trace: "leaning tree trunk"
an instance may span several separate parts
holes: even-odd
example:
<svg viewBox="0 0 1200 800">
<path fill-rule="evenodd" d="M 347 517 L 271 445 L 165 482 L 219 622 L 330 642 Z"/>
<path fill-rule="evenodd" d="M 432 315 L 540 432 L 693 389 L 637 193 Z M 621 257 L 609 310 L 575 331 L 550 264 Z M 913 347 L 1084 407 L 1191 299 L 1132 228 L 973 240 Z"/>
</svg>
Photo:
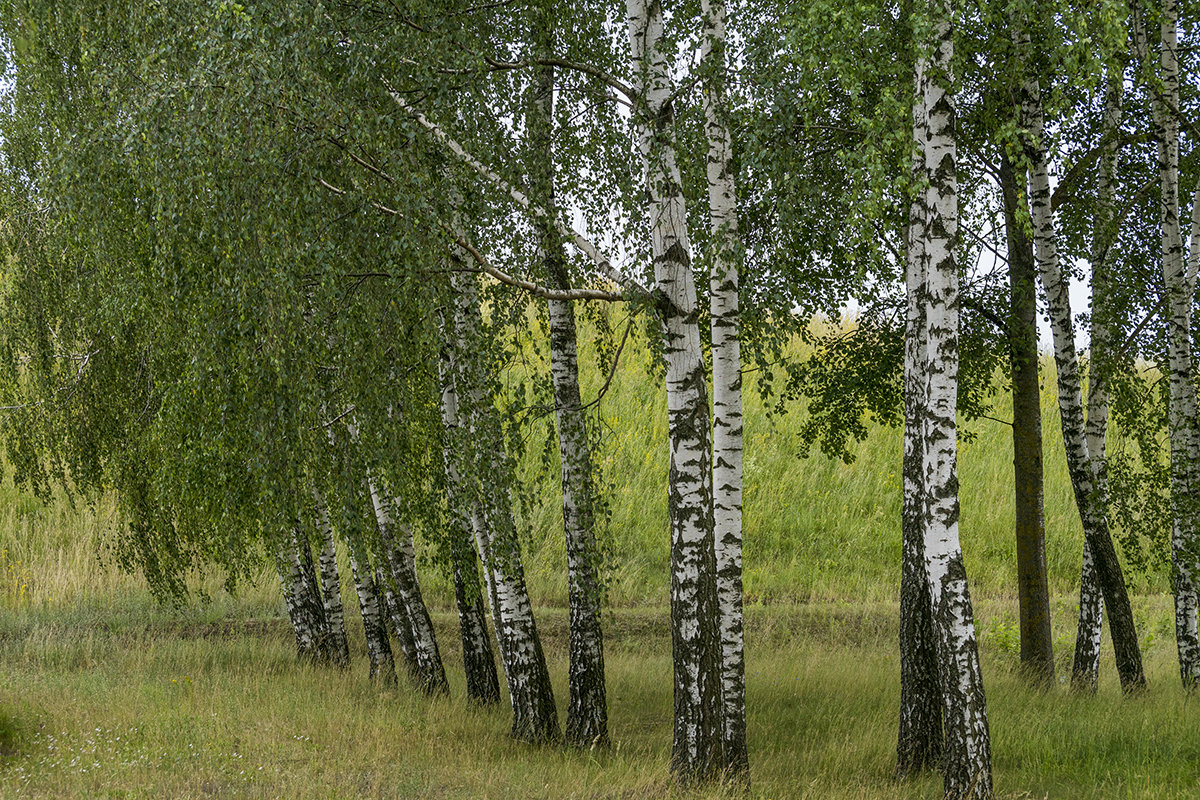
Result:
<svg viewBox="0 0 1200 800">
<path fill-rule="evenodd" d="M 467 434 L 474 471 L 470 473 L 476 511 L 472 518 L 476 544 L 487 578 L 494 627 L 513 707 L 513 737 L 530 742 L 554 741 L 561 738 L 553 692 L 525 581 L 517 530 L 510 503 L 510 475 L 501 426 L 487 389 L 488 381 L 482 361 L 482 322 L 474 276 L 459 270 L 452 275 L 455 385 L 458 389 L 459 415 Z M 460 463 L 460 476 L 468 475 Z"/>
<path fill-rule="evenodd" d="M 379 492 L 374 480 L 368 477 L 368 487 L 392 584 L 395 584 L 397 605 L 406 624 L 406 633 L 397 635 L 401 642 L 410 641 L 413 653 L 412 672 L 423 692 L 427 694 L 448 693 L 448 685 L 433 626 L 419 586 L 416 571 L 412 532 L 407 525 L 394 523 L 392 514 Z"/>
<path fill-rule="evenodd" d="M 569 301 L 548 300 L 551 367 L 560 453 L 563 520 L 567 555 L 569 615 L 569 698 L 566 727 L 566 743 L 580 748 L 609 745 L 601 607 L 600 555 L 596 540 L 596 489 L 586 416 L 582 402 L 578 376 L 576 323 L 573 303 Z M 554 70 L 549 66 L 540 71 L 529 116 L 531 186 L 534 200 L 552 215 L 556 213 L 552 147 Z M 550 218 L 539 221 L 539 241 L 550 287 L 565 290 L 571 289 L 563 244 Z M 553 35 L 553 26 L 542 18 L 539 35 L 549 38 Z M 545 55 L 551 55 L 552 42 L 544 41 L 540 45 Z"/>
<path fill-rule="evenodd" d="M 945 797 L 950 798 L 993 798 L 989 727 L 972 610 L 958 532 L 957 428 L 956 424 L 958 369 L 958 267 L 956 259 L 958 208 L 956 166 L 955 101 L 952 92 L 953 31 L 947 1 L 930 5 L 932 38 L 929 55 L 918 58 L 917 81 L 927 115 L 927 134 L 919 144 L 925 170 L 922 238 L 925 279 L 925 391 L 923 480 L 926 510 L 924 552 L 932 604 L 945 733 L 943 761 Z"/>
<path fill-rule="evenodd" d="M 386 616 L 392 622 L 392 629 L 400 649 L 406 671 L 414 681 L 419 681 L 418 674 L 417 654 L 409 615 L 399 599 L 390 577 L 384 573 L 384 568 L 380 565 L 375 567 L 374 583 L 380 593 Z"/>
<path fill-rule="evenodd" d="M 1061 273 L 1056 248 L 1049 182 L 1046 161 L 1039 81 L 1029 80 L 1023 90 L 1022 119 L 1033 140 L 1028 152 L 1031 210 L 1039 271 L 1047 296 L 1058 377 L 1058 396 L 1061 424 L 1068 467 L 1087 543 L 1092 555 L 1108 612 L 1119 678 L 1124 691 L 1132 691 L 1146 685 L 1130 602 L 1121 567 L 1109 531 L 1106 513 L 1094 486 L 1084 423 L 1081 386 L 1067 283 Z"/>
<path fill-rule="evenodd" d="M 635 116 L 651 232 L 651 248 L 663 327 L 670 451 L 671 455 L 668 504 L 671 530 L 671 600 L 674 689 L 674 723 L 672 771 L 682 783 L 706 780 L 719 775 L 724 766 L 720 636 L 717 627 L 718 615 L 712 491 L 711 452 L 707 387 L 681 177 L 676 161 L 670 65 L 675 53 L 663 39 L 663 14 L 660 0 L 627 0 L 628 26 L 635 88 L 643 101 Z"/>
<path fill-rule="evenodd" d="M 450 326 L 443 313 L 441 323 L 443 338 L 438 367 L 442 390 L 441 407 L 443 426 L 443 455 L 447 489 L 449 548 L 452 564 L 468 699 L 483 706 L 498 703 L 500 699 L 498 678 L 487 629 L 476 554 L 473 547 L 469 509 L 472 501 L 464 479 L 461 462 L 465 461 L 466 443 L 460 420 L 458 397 L 455 381 Z"/>
<path fill-rule="evenodd" d="M 311 564 L 311 549 L 306 562 L 302 550 L 308 546 L 306 539 L 294 527 L 281 547 L 277 561 L 285 602 L 296 640 L 298 658 L 305 660 L 321 660 L 325 654 L 320 645 L 325 634 L 326 622 L 319 589 L 311 569 L 306 569 L 306 564 Z"/>
<path fill-rule="evenodd" d="M 1020 661 L 1026 676 L 1035 682 L 1050 684 L 1055 679 L 1050 605 L 1045 548 L 1043 456 L 1037 328 L 1036 284 L 1037 274 L 1032 241 L 1018 215 L 1026 190 L 1024 174 L 1019 174 L 1005 153 L 1001 161 L 1000 174 L 1007 236 L 1011 302 L 1008 328 L 1013 402 L 1013 447 L 1017 581 L 1020 623 Z"/>
<path fill-rule="evenodd" d="M 1097 501 L 1107 508 L 1106 450 L 1109 408 L 1109 378 L 1114 368 L 1110 275 L 1108 253 L 1115 239 L 1115 181 L 1120 128 L 1123 69 L 1109 65 L 1105 88 L 1105 107 L 1102 127 L 1103 151 L 1099 163 L 1098 188 L 1092 247 L 1092 307 L 1090 331 L 1088 406 L 1085 432 Z M 1085 540 L 1081 573 L 1078 628 L 1072 673 L 1073 688 L 1095 693 L 1098 685 L 1099 658 L 1102 635 L 1103 600 L 1090 547 Z"/>
<path fill-rule="evenodd" d="M 349 667 L 349 652 L 334 538 L 328 510 L 323 497 L 319 492 L 313 491 L 318 527 L 321 538 L 320 571 L 326 627 L 325 650 L 331 662 L 342 668 Z"/>
<path fill-rule="evenodd" d="M 906 256 L 907 324 L 905 342 L 905 421 L 903 466 L 902 548 L 899 637 L 901 690 L 896 775 L 902 779 L 940 765 L 943 745 L 941 704 L 929 582 L 925 568 L 924 545 L 926 511 L 923 484 L 926 338 L 925 323 L 925 283 L 923 198 L 915 198 L 911 203 Z M 913 106 L 914 142 L 925 140 L 926 120 L 923 94 L 916 92 Z M 924 180 L 924 160 L 913 158 L 914 187 Z"/>
<path fill-rule="evenodd" d="M 1194 292 L 1185 268 L 1185 255 L 1179 215 L 1179 122 L 1173 110 L 1179 108 L 1178 0 L 1164 0 L 1162 7 L 1160 61 L 1162 82 L 1161 97 L 1156 97 L 1155 114 L 1159 135 L 1158 147 L 1161 189 L 1162 272 L 1169 305 L 1168 336 L 1169 405 L 1168 425 L 1170 445 L 1172 532 L 1172 579 L 1175 602 L 1175 626 L 1181 678 L 1186 688 L 1193 688 L 1200 680 L 1200 641 L 1197 634 L 1196 537 L 1198 488 L 1194 441 L 1197 430 L 1197 406 L 1191 354 L 1191 313 Z"/>
<path fill-rule="evenodd" d="M 363 624 L 369 659 L 369 676 L 387 685 L 395 684 L 396 672 L 381 600 L 365 549 L 355 543 L 350 536 L 346 536 L 350 543 L 350 561 Z"/>
<path fill-rule="evenodd" d="M 725 0 L 701 0 L 705 27 L 701 68 L 707 79 L 703 94 L 708 148 L 707 181 L 713 254 L 710 277 L 710 317 L 713 369 L 713 506 L 721 660 L 724 765 L 727 775 L 748 778 L 749 766 L 746 736 L 742 558 L 743 428 L 739 326 L 739 271 L 743 249 L 738 230 L 735 173 L 726 86 L 727 58 L 726 53 Z"/>
</svg>

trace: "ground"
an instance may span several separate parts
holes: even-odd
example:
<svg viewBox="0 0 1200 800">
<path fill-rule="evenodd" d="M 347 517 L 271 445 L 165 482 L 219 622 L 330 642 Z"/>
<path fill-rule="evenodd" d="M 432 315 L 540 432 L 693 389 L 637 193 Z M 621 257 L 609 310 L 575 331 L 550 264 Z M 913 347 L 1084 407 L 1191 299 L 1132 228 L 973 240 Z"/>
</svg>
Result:
<svg viewBox="0 0 1200 800">
<path fill-rule="evenodd" d="M 286 620 L 269 615 L 215 619 L 191 611 L 100 615 L 2 612 L 0 621 L 0 796 L 45 798 L 336 798 L 340 797 L 655 798 L 673 794 L 666 767 L 671 736 L 669 630 L 664 608 L 621 609 L 607 615 L 608 672 L 613 748 L 603 753 L 519 745 L 507 738 L 507 709 L 470 709 L 464 704 L 454 617 L 445 610 L 434 614 L 453 687 L 450 698 L 424 699 L 406 685 L 390 690 L 370 685 L 360 635 L 354 665 L 348 673 L 297 664 Z M 940 796 L 937 776 L 898 784 L 892 777 L 898 691 L 895 605 L 839 603 L 756 607 L 748 612 L 748 707 L 754 798 L 928 798 Z M 990 600 L 980 603 L 980 622 L 998 791 L 1009 798 L 1192 798 L 1200 792 L 1200 746 L 1195 708 L 1183 697 L 1174 669 L 1169 597 L 1138 597 L 1135 603 L 1149 658 L 1150 689 L 1141 697 L 1121 698 L 1108 654 L 1099 695 L 1081 698 L 1060 685 L 1043 692 L 1025 687 L 1017 667 L 1012 603 Z M 561 709 L 565 702 L 566 614 L 550 608 L 539 613 Z M 1057 599 L 1056 631 L 1071 630 L 1070 598 Z M 1070 637 L 1059 636 L 1060 676 L 1070 655 Z"/>
</svg>

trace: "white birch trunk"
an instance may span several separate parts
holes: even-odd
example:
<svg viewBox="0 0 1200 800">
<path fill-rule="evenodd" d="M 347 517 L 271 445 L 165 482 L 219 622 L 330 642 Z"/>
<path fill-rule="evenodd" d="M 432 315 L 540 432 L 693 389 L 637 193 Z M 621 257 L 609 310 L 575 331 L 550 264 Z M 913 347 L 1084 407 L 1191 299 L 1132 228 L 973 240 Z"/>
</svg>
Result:
<svg viewBox="0 0 1200 800">
<path fill-rule="evenodd" d="M 1085 535 L 1097 572 L 1108 613 L 1120 682 L 1127 692 L 1145 685 L 1140 652 L 1123 574 L 1109 532 L 1106 512 L 1095 490 L 1083 415 L 1082 393 L 1068 288 L 1062 276 L 1057 254 L 1044 140 L 1043 117 L 1038 80 L 1029 80 L 1023 91 L 1022 122 L 1034 141 L 1029 151 L 1030 201 L 1039 274 L 1046 292 L 1055 351 L 1060 418 L 1069 471 Z"/>
<path fill-rule="evenodd" d="M 323 498 L 319 492 L 313 491 L 318 528 L 321 539 L 320 568 L 323 600 L 326 622 L 326 652 L 333 663 L 344 668 L 349 666 L 349 650 L 336 554 L 335 542 L 327 507 Z"/>
<path fill-rule="evenodd" d="M 1162 97 L 1154 102 L 1159 138 L 1158 148 L 1161 189 L 1162 272 L 1169 305 L 1168 334 L 1169 404 L 1168 421 L 1171 465 L 1172 555 L 1176 634 L 1181 680 L 1189 690 L 1200 681 L 1200 641 L 1197 637 L 1196 532 L 1198 490 L 1195 439 L 1197 432 L 1196 392 L 1191 359 L 1191 313 L 1194 292 L 1185 269 L 1185 255 L 1180 220 L 1179 176 L 1180 126 L 1174 110 L 1179 107 L 1178 21 L 1178 0 L 1162 0 L 1160 55 Z"/>
<path fill-rule="evenodd" d="M 476 544 L 487 578 L 495 631 L 513 707 L 513 737 L 539 743 L 561 738 L 553 692 L 525 581 L 518 536 L 510 502 L 509 482 L 510 477 L 500 423 L 486 389 L 488 377 L 480 365 L 481 318 L 474 276 L 461 270 L 452 275 L 455 386 L 458 390 L 460 424 L 464 424 L 475 470 L 472 480 L 476 510 L 472 520 Z"/>
<path fill-rule="evenodd" d="M 600 556 L 596 541 L 596 490 L 586 415 L 582 403 L 578 376 L 577 333 L 573 302 L 548 300 L 551 366 L 561 466 L 562 511 L 567 558 L 569 603 L 569 695 L 565 741 L 575 747 L 603 747 L 609 745 L 601 607 Z M 557 214 L 552 148 L 554 69 L 547 67 L 540 73 L 529 115 L 531 196 L 552 215 Z M 541 223 L 540 248 L 550 287 L 562 290 L 571 289 L 563 244 L 551 221 Z M 542 37 L 552 38 L 553 26 L 543 19 Z M 551 55 L 552 42 L 541 43 L 546 55 Z"/>
<path fill-rule="evenodd" d="M 386 612 L 386 618 L 391 620 L 391 631 L 395 636 L 406 670 L 414 681 L 419 681 L 416 647 L 412 635 L 411 623 L 407 611 L 400 602 L 392 581 L 380 565 L 375 567 L 374 582 L 381 595 L 380 599 Z"/>
<path fill-rule="evenodd" d="M 707 80 L 703 92 L 707 146 L 708 203 L 713 247 L 710 280 L 710 309 L 713 397 L 713 506 L 721 660 L 724 762 L 727 775 L 748 776 L 749 766 L 746 738 L 742 555 L 743 427 L 739 325 L 739 272 L 742 259 L 727 91 L 726 8 L 725 0 L 701 0 L 705 25 L 701 67 Z"/>
<path fill-rule="evenodd" d="M 394 583 L 398 610 L 407 626 L 407 639 L 411 644 L 413 655 L 413 672 L 418 684 L 426 694 L 437 694 L 449 692 L 434 630 L 417 579 L 412 532 L 407 525 L 395 523 L 387 503 L 382 499 L 375 480 L 368 475 L 368 487 L 390 576 L 389 589 Z M 403 643 L 406 637 L 398 631 L 398 638 Z"/>
<path fill-rule="evenodd" d="M 306 578 L 301 548 L 302 537 L 293 529 L 283 544 L 277 557 L 277 566 L 286 606 L 296 641 L 298 658 L 305 660 L 319 660 L 322 655 L 320 644 L 325 625 L 322 612 L 319 592 L 315 592 L 315 581 Z"/>
<path fill-rule="evenodd" d="M 669 57 L 663 38 L 663 14 L 660 0 L 627 0 L 627 18 L 635 88 L 644 101 L 634 120 L 643 168 L 656 286 L 661 298 L 671 459 L 668 502 L 672 541 L 671 597 L 674 671 L 674 725 L 672 771 L 684 784 L 718 775 L 724 766 L 720 636 L 717 627 L 717 596 L 712 491 L 711 450 L 706 373 L 703 359 L 685 204 L 675 150 Z"/>
<path fill-rule="evenodd" d="M 923 238 L 925 233 L 924 196 L 914 198 L 910 206 L 906 259 L 906 287 L 907 323 L 905 342 L 905 422 L 903 468 L 902 550 L 899 636 L 901 689 L 896 775 L 903 778 L 937 766 L 941 761 L 943 732 L 931 598 L 924 554 L 926 508 L 923 490 L 926 334 L 925 325 L 926 273 Z M 914 143 L 925 141 L 927 126 L 923 92 L 914 92 L 913 119 Z M 920 187 L 924 181 L 924 153 L 913 159 L 914 187 Z"/>
<path fill-rule="evenodd" d="M 1090 337 L 1089 379 L 1086 438 L 1095 491 L 1099 502 L 1107 507 L 1106 451 L 1109 408 L 1108 378 L 1112 370 L 1112 310 L 1109 303 L 1111 278 L 1108 266 L 1108 252 L 1117 235 L 1114 229 L 1115 181 L 1118 148 L 1116 138 L 1120 134 L 1122 77 L 1121 68 L 1110 66 L 1105 87 L 1105 107 L 1102 130 L 1104 149 L 1099 163 L 1098 192 L 1092 247 L 1092 306 Z M 1077 688 L 1095 692 L 1098 684 L 1099 655 L 1102 638 L 1103 599 L 1091 549 L 1085 540 L 1081 573 L 1078 628 L 1071 683 Z"/>
<path fill-rule="evenodd" d="M 375 584 L 373 573 L 365 552 L 351 541 L 350 546 L 350 561 L 363 624 L 369 659 L 369 677 L 390 686 L 396 682 L 396 672 L 384 616 L 385 610 L 382 606 L 378 588 Z"/>
<path fill-rule="evenodd" d="M 926 138 L 920 142 L 925 174 L 923 260 L 926 268 L 925 339 L 925 395 L 923 476 L 926 513 L 924 551 L 933 612 L 945 729 L 944 784 L 946 798 L 993 798 L 990 735 L 971 603 L 958 533 L 959 504 L 956 460 L 959 303 L 956 253 L 958 218 L 955 122 L 956 111 L 952 87 L 953 33 L 948 2 L 930 4 L 932 39 L 929 53 L 918 57 L 917 82 L 927 116 Z"/>
<path fill-rule="evenodd" d="M 464 480 L 461 462 L 465 461 L 467 449 L 464 432 L 461 425 L 453 359 L 452 334 L 445 313 L 438 315 L 443 335 L 438 367 L 442 390 L 441 407 L 443 426 L 443 458 L 446 475 L 449 535 L 465 675 L 469 700 L 482 705 L 499 703 L 500 693 L 497 673 L 487 630 L 476 555 L 474 550 L 470 508 L 474 504 Z"/>
</svg>

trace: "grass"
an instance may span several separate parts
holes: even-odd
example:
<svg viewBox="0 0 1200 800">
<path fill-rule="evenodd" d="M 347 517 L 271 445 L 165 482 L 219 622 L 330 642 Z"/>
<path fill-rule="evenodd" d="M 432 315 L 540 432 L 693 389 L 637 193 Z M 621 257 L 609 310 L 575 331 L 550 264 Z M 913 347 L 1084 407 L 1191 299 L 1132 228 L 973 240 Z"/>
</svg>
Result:
<svg viewBox="0 0 1200 800">
<path fill-rule="evenodd" d="M 451 615 L 436 615 L 452 678 L 452 697 L 428 700 L 407 688 L 384 692 L 368 683 L 362 641 L 355 640 L 355 663 L 348 673 L 297 664 L 283 620 L 111 625 L 101 619 L 64 625 L 0 616 L 0 707 L 16 709 L 27 732 L 16 749 L 5 750 L 0 775 L 0 797 L 202 797 L 261 798 L 403 797 L 654 798 L 674 793 L 667 775 L 671 719 L 669 631 L 659 609 L 621 609 L 609 618 L 608 670 L 614 748 L 605 754 L 523 746 L 508 739 L 505 709 L 482 711 L 465 707 Z M 896 608 L 888 604 L 813 604 L 753 609 L 749 616 L 748 698 L 754 797 L 914 798 L 938 795 L 937 776 L 897 784 L 891 777 L 897 702 Z M 1195 735 L 1194 715 L 1174 678 L 1170 639 L 1148 644 L 1151 689 L 1139 698 L 1121 698 L 1108 659 L 1099 695 L 1079 698 L 1061 686 L 1041 693 L 1023 685 L 1007 632 L 1012 613 L 1005 604 L 983 601 L 980 616 L 998 787 L 1003 798 L 1193 798 L 1200 778 L 1200 744 Z M 564 699 L 566 614 L 550 609 L 541 616 L 559 703 Z M 1169 624 L 1169 607 L 1160 597 L 1138 602 L 1144 630 Z M 1070 604 L 1061 603 L 1060 626 Z"/>
<path fill-rule="evenodd" d="M 361 627 L 350 609 L 355 663 L 347 674 L 297 664 L 272 566 L 230 597 L 219 575 L 193 575 L 196 598 L 178 609 L 155 606 L 142 579 L 113 569 L 105 556 L 120 522 L 112 498 L 76 508 L 60 493 L 45 503 L 9 486 L 0 487 L 0 797 L 296 797 L 606 797 L 655 798 L 676 793 L 667 774 L 671 721 L 667 561 L 665 409 L 644 355 L 631 346 L 596 414 L 605 433 L 600 458 L 612 514 L 604 534 L 610 561 L 607 666 L 614 748 L 602 753 L 526 747 L 507 739 L 508 714 L 465 707 L 450 585 L 434 564 L 420 568 L 453 685 L 450 699 L 425 700 L 406 688 L 382 692 L 367 681 Z M 898 689 L 897 624 L 901 432 L 872 424 L 851 465 L 822 455 L 798 459 L 799 414 L 768 418 L 755 392 L 746 395 L 746 571 L 750 744 L 755 798 L 911 798 L 939 796 L 937 776 L 899 784 L 892 779 Z M 1006 798 L 1191 798 L 1200 791 L 1200 747 L 1193 710 L 1178 686 L 1168 585 L 1161 565 L 1131 577 L 1136 618 L 1148 664 L 1150 691 L 1122 699 L 1107 652 L 1099 695 L 1081 698 L 1060 686 L 1033 692 L 1019 679 L 1014 574 L 1011 444 L 1007 425 L 981 419 L 960 447 L 961 531 L 984 662 L 999 792 Z M 566 592 L 556 449 L 541 446 L 552 430 L 545 418 L 530 428 L 528 452 L 519 464 L 527 569 L 561 709 L 566 701 Z M 1047 546 L 1059 675 L 1066 674 L 1073 644 L 1081 537 L 1067 479 L 1052 390 L 1044 393 Z M 605 377 L 584 347 L 583 398 L 595 398 Z M 513 405 L 523 404 L 525 373 L 516 369 L 504 376 Z"/>
</svg>

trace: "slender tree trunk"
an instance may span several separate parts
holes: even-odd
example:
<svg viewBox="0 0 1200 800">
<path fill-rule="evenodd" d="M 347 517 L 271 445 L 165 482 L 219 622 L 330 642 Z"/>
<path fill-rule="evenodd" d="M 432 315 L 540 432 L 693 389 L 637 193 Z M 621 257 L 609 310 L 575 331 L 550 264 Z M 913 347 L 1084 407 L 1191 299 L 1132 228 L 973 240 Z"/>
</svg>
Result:
<svg viewBox="0 0 1200 800">
<path fill-rule="evenodd" d="M 474 528 L 476 545 L 487 577 L 494 627 L 513 707 L 513 737 L 534 742 L 558 740 L 560 733 L 552 688 L 525 581 L 518 536 L 510 502 L 510 471 L 499 420 L 486 388 L 488 383 L 479 353 L 483 333 L 475 277 L 461 270 L 452 274 L 455 385 L 458 389 L 459 413 L 467 433 L 476 472 L 472 482 L 478 511 Z M 486 476 L 487 486 L 479 484 Z"/>
<path fill-rule="evenodd" d="M 1159 134 L 1158 150 L 1161 188 L 1162 271 L 1170 310 L 1168 325 L 1169 412 L 1168 423 L 1170 444 L 1172 517 L 1172 579 L 1175 601 L 1175 626 L 1181 678 L 1186 688 L 1191 689 L 1200 681 L 1200 640 L 1197 635 L 1196 530 L 1198 492 L 1194 443 L 1197 427 L 1196 393 L 1191 358 L 1191 312 L 1194 292 L 1185 269 L 1185 255 L 1180 220 L 1179 177 L 1179 123 L 1173 109 L 1179 108 L 1178 21 L 1178 0 L 1162 0 L 1160 55 L 1162 96 L 1155 101 L 1155 116 Z"/>
<path fill-rule="evenodd" d="M 439 375 L 442 388 L 441 409 L 444 429 L 443 454 L 446 474 L 450 546 L 468 699 L 483 706 L 500 702 L 500 692 L 497 673 L 487 630 L 476 555 L 474 549 L 468 509 L 472 502 L 463 477 L 460 463 L 464 458 L 466 445 L 460 419 L 454 373 L 452 340 L 448 321 L 442 319 L 443 345 L 439 357 Z"/>
<path fill-rule="evenodd" d="M 1092 554 L 1108 612 L 1119 677 L 1124 690 L 1132 691 L 1145 686 L 1145 677 L 1130 604 L 1121 568 L 1109 531 L 1105 510 L 1094 487 L 1083 416 L 1082 393 L 1067 284 L 1061 273 L 1056 248 L 1043 134 L 1043 119 L 1038 81 L 1032 80 L 1026 83 L 1022 108 L 1023 125 L 1031 134 L 1033 143 L 1029 150 L 1030 201 L 1039 272 L 1047 294 L 1058 376 L 1059 407 L 1068 467 L 1087 542 Z"/>
<path fill-rule="evenodd" d="M 406 634 L 398 634 L 398 639 L 403 643 L 406 639 L 411 642 L 413 652 L 412 671 L 423 692 L 427 694 L 441 694 L 449 691 L 434 629 L 418 583 L 411 528 L 404 524 L 395 525 L 391 512 L 379 492 L 374 480 L 368 477 L 368 487 L 390 576 L 389 586 L 395 585 L 397 605 L 407 626 Z"/>
<path fill-rule="evenodd" d="M 663 41 L 663 14 L 660 0 L 626 0 L 635 89 L 640 91 L 645 105 L 635 116 L 651 229 L 651 249 L 662 318 L 671 460 L 668 505 L 672 539 L 671 592 L 674 674 L 674 726 L 672 772 L 683 783 L 707 780 L 721 773 L 724 766 L 721 667 L 712 494 L 711 448 L 706 372 L 702 352 L 686 212 L 673 135 L 672 83 L 669 64 L 674 55 Z"/>
<path fill-rule="evenodd" d="M 1099 654 L 1102 643 L 1103 594 L 1091 546 L 1085 537 L 1083 545 L 1083 555 L 1081 569 L 1078 624 L 1072 671 L 1072 686 L 1077 690 L 1094 693 L 1098 687 Z"/>
<path fill-rule="evenodd" d="M 923 259 L 926 269 L 926 359 L 923 478 L 926 511 L 924 549 L 936 639 L 945 737 L 943 760 L 945 797 L 950 798 L 993 798 L 989 727 L 972 610 L 958 532 L 957 427 L 956 423 L 958 368 L 958 268 L 956 257 L 958 214 L 955 123 L 956 113 L 951 74 L 954 40 L 948 1 L 939 0 L 929 6 L 932 37 L 929 55 L 918 58 L 917 82 L 927 116 L 926 137 L 919 143 L 924 164 Z"/>
<path fill-rule="evenodd" d="M 1092 308 L 1090 334 L 1089 379 L 1086 437 L 1094 484 L 1099 503 L 1107 507 L 1106 442 L 1109 405 L 1108 381 L 1114 367 L 1112 363 L 1112 311 L 1109 300 L 1111 279 L 1108 264 L 1108 251 L 1115 239 L 1114 220 L 1116 174 L 1123 74 L 1122 68 L 1109 65 L 1105 88 L 1105 107 L 1102 130 L 1104 150 L 1099 163 L 1098 189 L 1092 251 Z M 1102 637 L 1103 600 L 1090 547 L 1085 539 L 1081 575 L 1078 628 L 1072 674 L 1072 687 L 1095 693 L 1098 684 L 1099 654 Z"/>
<path fill-rule="evenodd" d="M 323 602 L 326 624 L 325 650 L 331 662 L 342 668 L 349 667 L 349 651 L 334 537 L 327 507 L 321 493 L 313 491 L 318 528 L 321 539 L 320 568 Z"/>
<path fill-rule="evenodd" d="M 727 62 L 724 0 L 701 0 L 705 27 L 702 56 L 706 85 L 704 91 L 705 127 L 708 146 L 707 179 L 713 253 L 710 280 L 710 315 L 713 369 L 713 504 L 721 662 L 725 772 L 747 780 L 749 768 L 746 734 L 742 561 L 743 429 L 739 327 L 739 274 L 742 257 L 736 202 L 736 187 L 726 85 Z"/>
<path fill-rule="evenodd" d="M 942 757 L 943 733 L 936 647 L 929 582 L 925 567 L 924 544 L 926 512 L 923 486 L 926 340 L 925 319 L 926 278 L 924 256 L 924 198 L 914 198 L 910 208 L 906 261 L 907 326 L 905 341 L 905 424 L 903 468 L 902 549 L 899 635 L 901 692 L 896 776 L 903 779 L 940 765 Z M 925 141 L 927 127 L 923 93 L 916 91 L 913 105 L 914 142 Z M 922 158 L 913 158 L 914 186 L 920 186 L 925 177 Z"/>
<path fill-rule="evenodd" d="M 305 660 L 321 660 L 324 655 L 321 646 L 326 624 L 319 591 L 316 584 L 315 576 L 307 575 L 303 549 L 307 543 L 294 527 L 276 559 L 286 605 L 296 641 L 298 658 Z M 311 552 L 307 563 L 311 563 Z"/>
<path fill-rule="evenodd" d="M 350 561 L 363 624 L 369 659 L 369 677 L 390 686 L 396 682 L 395 667 L 384 616 L 385 610 L 381 604 L 379 588 L 375 584 L 370 564 L 363 549 L 351 542 Z"/>
<path fill-rule="evenodd" d="M 390 621 L 403 658 L 406 671 L 414 681 L 419 681 L 419 672 L 416 648 L 412 635 L 411 621 L 406 609 L 399 599 L 390 577 L 385 574 L 382 566 L 377 566 L 375 570 L 374 583 L 381 593 L 386 616 Z"/>
<path fill-rule="evenodd" d="M 592 456 L 578 378 L 576 321 L 572 302 L 549 300 L 550 351 L 561 466 L 562 507 L 568 567 L 569 619 L 569 698 L 566 728 L 566 743 L 580 748 L 609 745 L 601 610 L 602 590 L 599 572 L 600 556 L 596 541 L 596 502 Z M 552 146 L 554 71 L 549 66 L 541 71 L 529 115 L 531 147 L 530 169 L 533 198 L 552 214 L 556 213 Z M 563 245 L 550 220 L 540 224 L 540 245 L 550 287 L 560 289 L 571 289 Z M 552 36 L 552 27 L 544 25 L 542 35 Z M 549 56 L 549 42 L 542 45 Z"/>
<path fill-rule="evenodd" d="M 1022 199 L 1027 193 L 1024 175 L 1019 176 L 1007 155 L 1002 155 L 1000 174 L 1007 234 L 1011 305 L 1008 334 L 1013 392 L 1013 435 L 1017 579 L 1020 625 L 1020 659 L 1026 676 L 1037 682 L 1048 684 L 1054 680 L 1054 664 L 1050 606 L 1045 551 L 1043 453 L 1040 401 L 1039 356 L 1037 340 L 1036 269 L 1032 241 L 1018 215 Z"/>
</svg>

